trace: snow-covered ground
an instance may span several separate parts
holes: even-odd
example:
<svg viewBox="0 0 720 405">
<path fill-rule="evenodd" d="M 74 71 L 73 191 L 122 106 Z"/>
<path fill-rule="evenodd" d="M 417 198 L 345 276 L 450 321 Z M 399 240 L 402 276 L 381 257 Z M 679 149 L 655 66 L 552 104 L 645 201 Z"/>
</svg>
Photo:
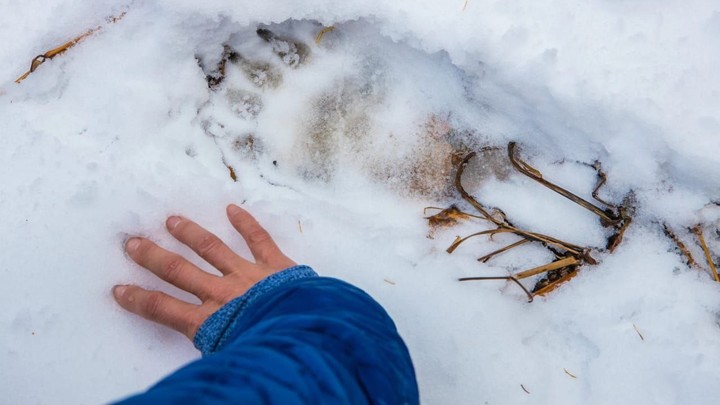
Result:
<svg viewBox="0 0 720 405">
<path fill-rule="evenodd" d="M 689 228 L 701 223 L 711 251 L 720 255 L 720 184 L 716 175 L 720 155 L 720 7 L 716 1 L 480 1 L 224 1 L 152 0 L 131 2 L 62 0 L 0 1 L 0 266 L 0 403 L 103 403 L 143 389 L 199 354 L 183 336 L 124 313 L 110 297 L 112 284 L 132 282 L 177 294 L 124 257 L 121 244 L 128 234 L 145 234 L 167 247 L 190 254 L 162 229 L 166 215 L 181 214 L 200 222 L 243 252 L 248 252 L 223 216 L 226 203 L 244 203 L 272 233 L 290 257 L 362 287 L 379 300 L 393 316 L 414 357 L 423 403 L 436 404 L 712 404 L 720 397 L 720 287 L 705 270 L 690 269 L 661 225 L 668 223 L 685 242 L 703 268 L 708 267 Z M 501 207 L 515 225 L 593 248 L 598 265 L 582 267 L 578 276 L 546 297 L 529 304 L 521 289 L 504 281 L 458 282 L 457 277 L 512 274 L 553 260 L 546 249 L 531 244 L 479 264 L 476 258 L 517 239 L 504 236 L 471 238 L 450 255 L 444 251 L 455 238 L 485 228 L 479 220 L 431 232 L 422 208 L 457 203 L 470 212 L 453 189 L 451 154 L 491 146 L 505 147 L 509 141 L 519 142 L 521 155 L 551 180 L 589 199 L 596 178 L 589 164 L 600 160 L 609 179 L 601 197 L 618 204 L 632 190 L 635 212 L 622 244 L 611 254 L 602 250 L 609 233 L 593 215 L 511 169 L 503 153 L 492 152 L 468 168 L 466 187 L 486 205 Z M 65 53 L 45 63 L 20 84 L 13 83 L 34 57 L 98 25 L 103 28 Z M 235 50 L 221 83 L 210 90 L 206 80 L 222 58 L 224 44 Z M 328 25 L 336 27 L 316 42 L 315 36 Z M 128 12 L 114 25 L 104 18 Z"/>
</svg>

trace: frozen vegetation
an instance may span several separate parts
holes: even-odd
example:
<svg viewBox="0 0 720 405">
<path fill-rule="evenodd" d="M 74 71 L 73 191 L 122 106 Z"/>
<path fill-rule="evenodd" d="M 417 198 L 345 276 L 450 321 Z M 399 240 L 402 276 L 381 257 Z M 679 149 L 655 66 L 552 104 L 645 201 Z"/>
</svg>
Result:
<svg viewBox="0 0 720 405">
<path fill-rule="evenodd" d="M 720 184 L 716 175 L 720 157 L 720 8 L 715 1 L 433 1 L 221 1 L 155 0 L 127 2 L 67 0 L 10 2 L 0 0 L 0 230 L 0 390 L 3 403 L 101 403 L 141 390 L 198 355 L 183 336 L 124 313 L 109 295 L 112 284 L 131 282 L 177 294 L 124 257 L 121 244 L 128 234 L 143 234 L 180 253 L 191 254 L 163 230 L 165 216 L 178 213 L 194 219 L 247 253 L 223 216 L 226 203 L 243 203 L 271 232 L 288 255 L 326 275 L 352 281 L 378 299 L 393 316 L 414 357 L 424 404 L 713 404 L 720 398 L 720 283 L 714 282 L 696 236 L 689 229 L 699 224 L 715 263 L 720 252 Z M 504 280 L 459 282 L 458 277 L 511 275 L 553 261 L 553 253 L 538 243 L 527 244 L 480 263 L 477 258 L 520 239 L 508 234 L 470 238 L 449 255 L 445 250 L 456 238 L 490 228 L 488 221 L 467 219 L 452 227 L 430 227 L 423 208 L 456 205 L 468 213 L 479 214 L 458 193 L 453 182 L 458 162 L 470 151 L 483 151 L 467 165 L 462 185 L 485 206 L 501 208 L 513 225 L 589 248 L 598 264 L 581 266 L 575 278 L 531 304 L 518 285 Z M 591 195 L 598 177 L 592 165 L 599 161 L 608 178 L 598 197 L 614 205 L 624 204 L 633 220 L 613 253 L 605 246 L 613 233 L 596 216 L 518 172 L 509 164 L 507 143 L 517 141 L 518 155 L 556 184 L 602 207 Z M 99 30 L 15 84 L 33 58 L 97 26 Z M 693 268 L 664 228 L 672 229 L 699 264 Z M 542 276 L 520 280 L 530 290 Z"/>
</svg>

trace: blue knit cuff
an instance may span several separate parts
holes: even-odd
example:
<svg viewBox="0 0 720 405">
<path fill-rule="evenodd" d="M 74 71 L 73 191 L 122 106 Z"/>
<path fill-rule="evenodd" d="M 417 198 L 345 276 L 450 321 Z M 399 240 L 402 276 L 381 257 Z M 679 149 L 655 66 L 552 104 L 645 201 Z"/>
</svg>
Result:
<svg viewBox="0 0 720 405">
<path fill-rule="evenodd" d="M 316 272 L 306 265 L 297 265 L 271 275 L 257 283 L 244 294 L 230 301 L 204 321 L 198 330 L 194 338 L 194 346 L 206 356 L 220 349 L 227 341 L 235 327 L 247 309 L 260 298 L 272 290 L 294 280 L 318 276 Z"/>
</svg>

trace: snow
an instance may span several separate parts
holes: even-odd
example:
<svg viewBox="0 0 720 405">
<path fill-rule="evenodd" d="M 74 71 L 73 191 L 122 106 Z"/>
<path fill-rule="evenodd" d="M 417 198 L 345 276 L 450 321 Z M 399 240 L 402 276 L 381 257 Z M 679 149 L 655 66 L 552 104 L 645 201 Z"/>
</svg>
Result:
<svg viewBox="0 0 720 405">
<path fill-rule="evenodd" d="M 136 1 L 121 5 L 108 1 L 0 1 L 0 120 L 3 130 L 0 139 L 0 253 L 0 390 L 6 403 L 103 403 L 143 389 L 199 355 L 182 336 L 122 312 L 109 295 L 112 284 L 131 282 L 181 295 L 132 263 L 121 251 L 126 235 L 144 235 L 169 248 L 193 256 L 163 229 L 164 218 L 175 213 L 194 219 L 247 255 L 248 251 L 223 217 L 226 203 L 242 203 L 261 220 L 291 258 L 362 287 L 382 303 L 393 316 L 414 357 L 423 403 L 586 403 L 715 404 L 720 389 L 714 380 L 720 361 L 720 287 L 705 270 L 689 269 L 661 225 L 670 225 L 704 267 L 704 257 L 688 228 L 702 222 L 710 250 L 720 255 L 717 167 L 720 162 L 720 76 L 720 10 L 714 1 L 590 1 L 574 4 L 558 1 L 304 1 L 246 2 L 166 0 Z M 450 255 L 444 251 L 456 237 L 488 228 L 479 219 L 430 233 L 422 208 L 461 203 L 453 190 L 449 152 L 495 146 L 502 149 L 470 165 L 464 185 L 486 205 L 500 207 L 517 226 L 600 249 L 609 235 L 595 216 L 511 169 L 503 151 L 510 140 L 519 143 L 521 156 L 552 181 L 590 200 L 596 173 L 586 165 L 600 160 L 609 180 L 601 196 L 618 204 L 632 190 L 636 198 L 634 221 L 614 254 L 595 249 L 594 257 L 600 261 L 545 298 L 529 303 L 519 287 L 503 281 L 457 282 L 457 277 L 510 274 L 552 261 L 547 249 L 531 244 L 479 264 L 476 258 L 515 240 L 507 236 L 471 238 Z M 41 66 L 21 84 L 13 83 L 34 57 L 98 25 L 102 30 Z M 210 91 L 204 78 L 220 60 L 226 43 L 242 57 L 227 65 L 225 81 Z M 330 24 L 336 27 L 315 44 L 315 35 Z M 125 11 L 125 18 L 111 25 L 104 18 Z M 268 41 L 255 34 L 260 27 L 276 35 Z"/>
</svg>

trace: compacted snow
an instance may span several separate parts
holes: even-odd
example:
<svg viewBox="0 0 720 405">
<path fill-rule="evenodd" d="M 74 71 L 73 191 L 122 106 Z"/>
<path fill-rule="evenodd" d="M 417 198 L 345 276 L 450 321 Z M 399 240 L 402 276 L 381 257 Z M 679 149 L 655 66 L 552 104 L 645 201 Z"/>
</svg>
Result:
<svg viewBox="0 0 720 405">
<path fill-rule="evenodd" d="M 226 203 L 243 203 L 271 232 L 288 255 L 326 275 L 348 280 L 371 293 L 392 314 L 414 357 L 423 403 L 494 404 L 546 403 L 561 404 L 711 404 L 720 399 L 720 284 L 714 282 L 692 227 L 700 224 L 713 258 L 720 253 L 720 187 L 715 173 L 720 162 L 720 8 L 712 1 L 483 1 L 192 1 L 0 1 L 0 208 L 0 363 L 2 403 L 99 403 L 137 392 L 199 355 L 185 337 L 122 312 L 109 295 L 112 284 L 131 282 L 179 295 L 124 257 L 121 244 L 128 235 L 144 235 L 173 250 L 191 254 L 163 230 L 164 218 L 177 213 L 198 221 L 247 255 L 248 251 L 223 217 Z M 505 281 L 458 282 L 459 277 L 508 275 L 553 261 L 550 250 L 530 243 L 481 263 L 477 258 L 519 239 L 508 235 L 472 237 L 449 255 L 445 250 L 457 237 L 488 229 L 488 222 L 472 219 L 451 227 L 431 228 L 424 217 L 453 204 L 477 215 L 455 190 L 453 178 L 459 157 L 485 149 L 467 166 L 463 185 L 487 207 L 500 207 L 514 225 L 590 248 L 598 264 L 581 266 L 577 278 L 530 304 L 520 287 Z M 600 198 L 631 207 L 632 222 L 615 252 L 604 249 L 612 232 L 594 215 L 511 168 L 505 150 L 510 141 L 517 142 L 520 156 L 553 182 L 589 200 L 597 179 L 592 164 L 599 161 L 608 179 Z M 32 58 L 98 26 L 102 28 L 16 84 Z M 692 269 L 663 229 L 666 224 L 685 244 L 699 264 Z M 530 290 L 539 277 L 522 280 Z"/>
</svg>

